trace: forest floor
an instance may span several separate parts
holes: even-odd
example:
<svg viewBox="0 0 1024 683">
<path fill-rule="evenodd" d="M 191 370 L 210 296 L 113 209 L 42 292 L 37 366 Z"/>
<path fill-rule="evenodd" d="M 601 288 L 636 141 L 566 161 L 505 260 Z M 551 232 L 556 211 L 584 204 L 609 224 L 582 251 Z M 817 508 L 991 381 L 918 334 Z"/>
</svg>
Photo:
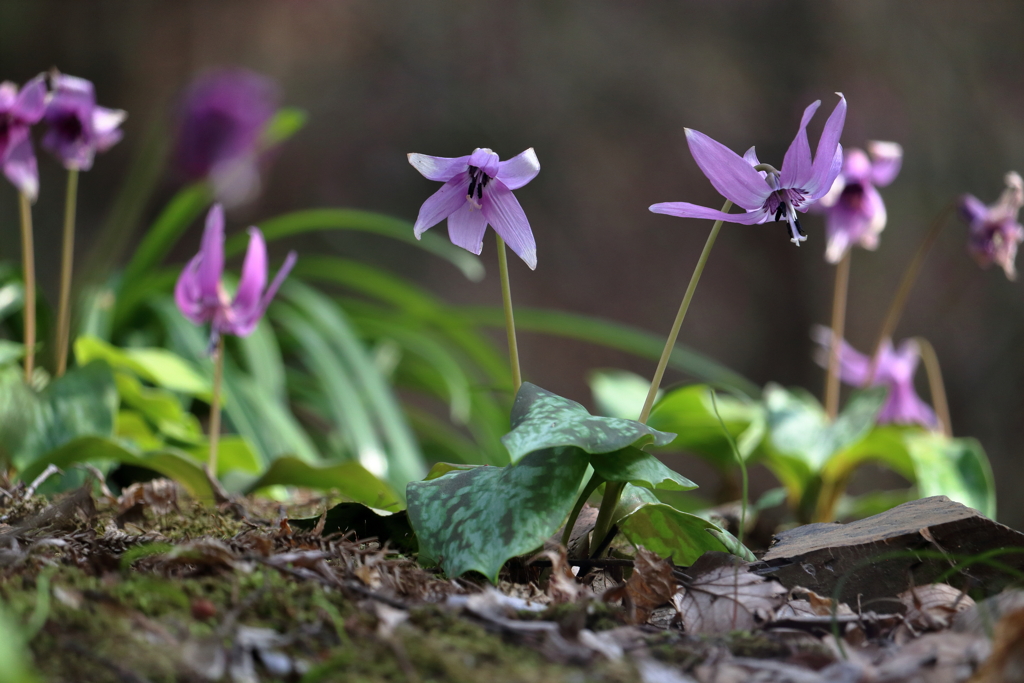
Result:
<svg viewBox="0 0 1024 683">
<path fill-rule="evenodd" d="M 334 501 L 316 498 L 290 508 L 264 499 L 242 499 L 216 506 L 186 499 L 171 482 L 161 480 L 127 488 L 119 498 L 87 487 L 54 499 L 32 495 L 22 487 L 0 492 L 0 654 L 7 652 L 0 683 L 107 681 L 346 681 L 350 682 L 639 681 L 646 683 L 780 681 L 806 682 L 1020 680 L 1024 673 L 1024 595 L 1011 588 L 978 604 L 953 584 L 916 585 L 871 607 L 842 605 L 807 589 L 782 586 L 729 559 L 707 555 L 691 568 L 678 568 L 642 550 L 634 560 L 570 564 L 556 546 L 532 559 L 509 563 L 496 589 L 481 577 L 450 580 L 377 541 L 332 529 L 323 513 Z"/>
</svg>

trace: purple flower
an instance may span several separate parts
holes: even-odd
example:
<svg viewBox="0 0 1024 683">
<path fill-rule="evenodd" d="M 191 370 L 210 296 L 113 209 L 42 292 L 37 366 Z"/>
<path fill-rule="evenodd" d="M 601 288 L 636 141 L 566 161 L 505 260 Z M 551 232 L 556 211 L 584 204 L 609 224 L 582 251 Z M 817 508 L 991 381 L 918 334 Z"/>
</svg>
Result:
<svg viewBox="0 0 1024 683">
<path fill-rule="evenodd" d="M 215 204 L 208 213 L 200 251 L 186 266 L 179 277 L 175 289 L 175 298 L 178 308 L 186 318 L 197 325 L 211 323 L 211 340 L 215 341 L 222 333 L 245 337 L 254 330 L 276 292 L 294 265 L 296 258 L 295 252 L 290 252 L 271 284 L 264 290 L 267 278 L 267 259 L 265 242 L 259 228 L 249 228 L 250 239 L 235 297 L 230 299 L 221 282 L 224 259 L 224 214 L 221 205 Z"/>
<path fill-rule="evenodd" d="M 824 126 L 813 161 L 805 128 L 821 103 L 817 100 L 805 109 L 797 134 L 785 155 L 781 171 L 758 161 L 753 146 L 741 157 L 720 143 L 695 130 L 686 129 L 688 145 L 697 164 L 719 193 L 747 212 L 739 214 L 731 214 L 685 202 L 658 203 L 649 208 L 653 212 L 677 216 L 721 220 L 749 225 L 763 223 L 771 220 L 788 222 L 791 242 L 797 245 L 806 239 L 799 222 L 797 211 L 804 212 L 830 189 L 842 166 L 842 148 L 839 141 L 845 121 L 846 101 L 840 92 L 840 100 Z"/>
<path fill-rule="evenodd" d="M 52 77 L 52 90 L 47 99 L 44 117 L 48 125 L 48 129 L 42 140 L 42 145 L 59 158 L 67 169 L 87 171 L 92 167 L 95 153 L 106 151 L 120 140 L 123 134 L 119 127 L 126 117 L 126 112 L 97 106 L 93 84 L 82 78 L 56 73 Z"/>
<path fill-rule="evenodd" d="M 969 223 L 969 250 L 982 267 L 987 267 L 994 262 L 1002 267 L 1008 279 L 1013 280 L 1017 277 L 1014 262 L 1019 243 L 1024 239 L 1024 229 L 1017 219 L 1018 213 L 1024 202 L 1024 184 L 1020 175 L 1011 171 L 1005 175 L 1006 188 L 996 203 L 987 207 L 973 195 L 967 194 L 960 199 L 959 206 L 961 216 Z"/>
<path fill-rule="evenodd" d="M 938 429 L 938 421 L 934 412 L 916 393 L 914 386 L 914 376 L 919 360 L 919 346 L 912 340 L 906 340 L 895 351 L 890 339 L 883 342 L 871 386 L 886 385 L 889 391 L 887 399 L 878 416 L 878 423 L 917 424 L 933 429 Z M 844 339 L 839 350 L 840 377 L 847 384 L 862 388 L 867 382 L 870 369 L 870 358 L 853 349 Z M 832 332 L 827 327 L 815 326 L 812 336 L 821 347 L 814 358 L 821 366 L 827 368 Z"/>
<path fill-rule="evenodd" d="M 873 141 L 868 143 L 869 156 L 862 150 L 853 148 L 846 151 L 841 174 L 836 179 L 829 192 L 820 199 L 818 205 L 826 211 L 826 231 L 828 239 L 825 259 L 831 263 L 838 263 L 852 245 L 856 244 L 872 251 L 878 247 L 878 236 L 886 224 L 887 216 L 884 203 L 876 188 L 888 185 L 899 173 L 902 161 L 902 147 L 893 142 Z"/>
<path fill-rule="evenodd" d="M 0 83 L 0 163 L 6 176 L 15 187 L 32 201 L 36 199 L 39 187 L 37 164 L 30 136 L 30 128 L 43 117 L 46 95 L 45 76 L 41 74 L 31 80 L 19 91 L 14 83 L 7 81 Z"/>
<path fill-rule="evenodd" d="M 182 101 L 174 155 L 176 165 L 181 173 L 190 180 L 210 179 L 217 196 L 230 204 L 239 204 L 252 198 L 259 192 L 260 182 L 258 162 L 261 151 L 259 142 L 266 127 L 276 111 L 277 89 L 274 83 L 262 75 L 243 69 L 234 68 L 214 71 L 200 76 L 189 86 Z"/>
<path fill-rule="evenodd" d="M 532 270 L 537 265 L 535 241 L 526 215 L 512 192 L 524 186 L 538 174 L 540 165 L 533 147 L 506 161 L 499 161 L 498 155 L 489 149 L 477 148 L 471 155 L 455 158 L 436 157 L 419 154 L 408 154 L 411 165 L 428 179 L 445 183 L 443 187 L 425 201 L 421 207 L 414 228 L 416 238 L 447 217 L 449 236 L 453 243 L 477 255 L 481 253 L 484 234 L 488 224 Z"/>
</svg>

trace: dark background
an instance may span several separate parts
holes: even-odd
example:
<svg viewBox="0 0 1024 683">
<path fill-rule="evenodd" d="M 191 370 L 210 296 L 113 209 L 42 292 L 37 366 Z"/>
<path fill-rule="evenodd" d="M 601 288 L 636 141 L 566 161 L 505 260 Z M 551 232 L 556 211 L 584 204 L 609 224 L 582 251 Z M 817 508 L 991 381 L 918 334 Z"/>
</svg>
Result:
<svg viewBox="0 0 1024 683">
<path fill-rule="evenodd" d="M 904 171 L 883 193 L 890 217 L 878 252 L 855 252 L 847 326 L 849 340 L 862 350 L 870 345 L 905 266 L 931 218 L 954 196 L 970 191 L 989 204 L 999 195 L 1006 170 L 1024 170 L 1024 2 L 667 1 L 243 0 L 212 2 L 0 0 L 0 78 L 21 82 L 51 66 L 95 81 L 101 104 L 129 110 L 125 141 L 100 159 L 80 183 L 80 252 L 86 252 L 146 130 L 168 115 L 177 93 L 197 72 L 215 65 L 242 65 L 263 72 L 281 84 L 283 102 L 309 111 L 310 125 L 280 151 L 259 201 L 228 216 L 235 228 L 266 215 L 315 206 L 358 207 L 414 219 L 420 203 L 437 188 L 406 164 L 406 152 L 458 157 L 482 145 L 507 158 L 533 145 L 544 170 L 517 195 L 530 217 L 538 244 L 539 268 L 534 274 L 516 259 L 512 271 L 515 302 L 600 315 L 662 333 L 667 329 L 711 225 L 648 213 L 650 203 L 683 200 L 716 207 L 722 202 L 687 153 L 683 127 L 698 128 L 739 152 L 756 143 L 761 160 L 779 164 L 806 104 L 821 98 L 824 106 L 811 127 L 812 146 L 839 90 L 850 104 L 843 144 L 858 147 L 869 139 L 895 140 L 905 147 Z M 1001 521 L 1024 528 L 1022 473 L 1024 322 L 1021 283 L 1009 283 L 998 268 L 981 271 L 965 252 L 965 226 L 950 221 L 929 257 L 896 337 L 924 335 L 935 345 L 944 369 L 955 434 L 978 436 L 989 453 L 996 473 Z M 811 238 L 799 250 L 788 243 L 783 227 L 725 225 L 680 338 L 761 384 L 773 381 L 821 392 L 824 374 L 811 360 L 809 328 L 828 321 L 833 271 L 822 259 L 825 243 L 820 216 L 803 221 Z M 625 367 L 649 376 L 654 364 L 590 346 L 524 334 L 520 340 L 525 376 L 563 395 L 587 401 L 586 372 L 593 367 Z M 298 249 L 324 249 L 324 241 L 406 273 L 453 302 L 499 303 L 492 239 L 485 243 L 486 281 L 471 287 L 449 266 L 392 244 L 322 237 Z M 55 292 L 64 174 L 41 152 L 42 190 L 36 215 L 39 270 L 48 294 Z M 0 190 L 0 259 L 18 259 L 15 195 L 5 182 Z M 168 173 L 145 217 L 151 216 L 178 185 Z M 177 256 L 193 251 L 199 239 L 195 228 Z"/>
</svg>

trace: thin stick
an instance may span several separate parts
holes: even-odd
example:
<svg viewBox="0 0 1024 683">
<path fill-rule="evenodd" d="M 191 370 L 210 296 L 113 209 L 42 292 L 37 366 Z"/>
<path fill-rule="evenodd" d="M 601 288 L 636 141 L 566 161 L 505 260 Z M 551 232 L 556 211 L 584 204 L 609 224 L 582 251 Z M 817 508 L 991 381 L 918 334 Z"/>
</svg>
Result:
<svg viewBox="0 0 1024 683">
<path fill-rule="evenodd" d="M 502 238 L 495 233 L 497 244 L 499 270 L 508 343 L 510 363 L 512 372 L 513 391 L 517 394 L 522 383 L 514 319 L 511 296 L 505 243 Z"/>
<path fill-rule="evenodd" d="M 840 391 L 839 370 L 840 350 L 844 332 L 849 278 L 852 249 L 848 249 L 836 267 L 831 326 L 832 333 L 827 372 L 825 392 L 825 407 L 829 420 L 834 421 L 838 414 Z"/>
<path fill-rule="evenodd" d="M 70 338 L 71 315 L 70 308 L 70 296 L 74 254 L 76 207 L 78 179 L 78 169 L 69 169 L 68 174 L 64 222 L 62 264 L 57 327 L 56 374 L 58 378 L 66 372 Z"/>
<path fill-rule="evenodd" d="M 718 220 L 714 224 L 695 268 L 671 329 L 652 381 L 651 386 L 639 418 L 640 422 L 645 423 L 648 419 L 670 357 L 675 345 L 679 332 L 712 247 L 722 226 L 723 220 Z M 727 200 L 721 209 L 726 213 L 732 208 L 732 202 Z"/>
<path fill-rule="evenodd" d="M 941 424 L 942 430 L 945 436 L 952 437 L 952 431 L 950 414 L 940 366 L 937 354 L 928 340 L 923 337 L 914 337 L 915 341 L 918 345 L 929 384 L 929 391 L 936 414 Z"/>
<path fill-rule="evenodd" d="M 24 366 L 26 383 L 31 383 L 34 367 L 34 359 L 36 340 L 36 285 L 34 261 L 33 230 L 31 212 L 31 203 L 27 195 L 20 193 L 20 207 L 22 250 L 22 264 L 24 284 L 24 341 L 25 355 Z"/>
<path fill-rule="evenodd" d="M 882 345 L 886 339 L 890 339 L 894 333 L 903 311 L 908 297 L 923 264 L 924 259 L 938 235 L 948 216 L 956 207 L 956 202 L 949 202 L 936 217 L 921 242 L 912 260 L 908 266 L 898 289 L 890 305 L 884 322 L 876 341 L 865 385 L 870 385 L 874 378 Z"/>
<path fill-rule="evenodd" d="M 218 339 L 213 356 L 214 366 L 214 373 L 210 412 L 210 419 L 209 436 L 210 450 L 208 467 L 211 477 L 215 479 L 217 471 L 217 458 L 221 419 L 221 395 L 224 359 L 224 338 L 222 334 Z"/>
</svg>

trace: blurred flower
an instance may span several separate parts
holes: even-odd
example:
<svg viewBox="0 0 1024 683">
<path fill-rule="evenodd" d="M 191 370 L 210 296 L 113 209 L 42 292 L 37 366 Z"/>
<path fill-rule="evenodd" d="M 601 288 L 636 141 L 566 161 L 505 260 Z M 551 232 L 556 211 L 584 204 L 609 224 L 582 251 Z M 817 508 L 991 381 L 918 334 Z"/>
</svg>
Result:
<svg viewBox="0 0 1024 683">
<path fill-rule="evenodd" d="M 825 124 L 813 161 L 805 128 L 821 103 L 815 101 L 805 109 L 797 134 L 785 155 L 781 172 L 758 161 L 753 146 L 741 157 L 720 143 L 695 130 L 686 129 L 688 145 L 697 164 L 719 193 L 748 213 L 732 214 L 684 202 L 659 203 L 649 207 L 652 212 L 677 216 L 721 220 L 749 225 L 763 223 L 771 220 L 788 222 L 791 242 L 798 245 L 807 238 L 800 227 L 797 211 L 804 212 L 831 188 L 842 167 L 842 148 L 839 141 L 844 125 L 847 105 L 842 93 L 838 93 L 841 99 Z"/>
<path fill-rule="evenodd" d="M 882 345 L 871 386 L 883 385 L 888 387 L 888 396 L 878 416 L 878 423 L 917 424 L 933 429 L 938 429 L 938 421 L 934 412 L 916 393 L 914 386 L 914 377 L 920 354 L 918 344 L 912 340 L 905 340 L 896 351 L 890 340 L 886 339 Z M 841 379 L 850 386 L 863 387 L 867 382 L 870 369 L 870 358 L 853 349 L 846 341 L 842 339 L 839 354 Z M 830 329 L 817 325 L 811 334 L 820 347 L 815 355 L 816 362 L 824 368 L 828 368 L 828 358 L 833 335 Z"/>
<path fill-rule="evenodd" d="M 196 324 L 211 323 L 211 344 L 222 334 L 246 336 L 254 330 L 276 292 L 294 265 L 296 258 L 295 252 L 290 252 L 271 284 L 264 291 L 267 277 L 267 262 L 266 247 L 261 231 L 254 226 L 249 229 L 250 239 L 235 297 L 231 301 L 221 282 L 224 258 L 224 214 L 221 205 L 215 204 L 208 213 L 200 251 L 186 266 L 179 277 L 175 289 L 175 298 L 178 308 L 187 319 Z"/>
<path fill-rule="evenodd" d="M 884 203 L 876 188 L 885 186 L 892 182 L 900 171 L 903 153 L 901 146 L 893 142 L 872 141 L 867 144 L 870 156 L 860 149 L 853 148 L 846 151 L 842 170 L 827 194 L 820 199 L 818 205 L 826 211 L 826 230 L 828 241 L 826 252 L 826 260 L 831 263 L 838 263 L 852 245 L 856 244 L 872 251 L 878 247 L 878 236 L 886 224 L 887 216 Z"/>
<path fill-rule="evenodd" d="M 234 68 L 214 71 L 200 76 L 187 89 L 182 102 L 174 154 L 175 162 L 180 172 L 190 180 L 209 179 L 218 198 L 229 205 L 237 205 L 254 198 L 260 191 L 259 161 L 261 136 L 276 110 L 277 89 L 274 83 L 262 75 L 244 69 Z"/>
<path fill-rule="evenodd" d="M 119 127 L 128 114 L 122 110 L 114 110 L 96 105 L 94 87 L 90 81 L 77 77 L 56 73 L 52 77 L 52 90 L 47 99 L 44 116 L 49 128 L 42 140 L 43 146 L 59 158 L 67 169 L 87 171 L 91 168 L 96 152 L 106 151 L 120 140 L 123 134 Z"/>
<path fill-rule="evenodd" d="M 961 215 L 969 224 L 969 250 L 981 267 L 987 267 L 994 262 L 1003 268 L 1008 279 L 1012 280 L 1016 278 L 1015 261 L 1018 243 L 1024 240 L 1024 229 L 1017 219 L 1018 213 L 1024 202 L 1024 184 L 1020 175 L 1012 171 L 1005 175 L 1006 188 L 996 203 L 987 207 L 973 195 L 967 194 L 959 200 L 959 208 Z"/>
<path fill-rule="evenodd" d="M 22 193 L 34 202 L 38 194 L 38 170 L 30 135 L 30 127 L 39 121 L 44 114 L 46 91 L 45 76 L 41 74 L 31 80 L 19 91 L 14 83 L 7 81 L 0 83 L 0 165 L 9 181 Z"/>
<path fill-rule="evenodd" d="M 531 269 L 536 269 L 536 245 L 526 215 L 511 191 L 524 186 L 538 174 L 540 165 L 533 147 L 506 161 L 499 161 L 498 155 L 489 149 L 477 148 L 471 155 L 455 158 L 434 157 L 416 153 L 407 155 L 411 165 L 428 179 L 446 183 L 443 187 L 425 201 L 421 207 L 414 228 L 416 238 L 447 217 L 449 236 L 453 243 L 477 255 L 481 253 L 484 234 L 488 224 Z"/>
</svg>

